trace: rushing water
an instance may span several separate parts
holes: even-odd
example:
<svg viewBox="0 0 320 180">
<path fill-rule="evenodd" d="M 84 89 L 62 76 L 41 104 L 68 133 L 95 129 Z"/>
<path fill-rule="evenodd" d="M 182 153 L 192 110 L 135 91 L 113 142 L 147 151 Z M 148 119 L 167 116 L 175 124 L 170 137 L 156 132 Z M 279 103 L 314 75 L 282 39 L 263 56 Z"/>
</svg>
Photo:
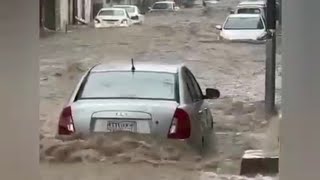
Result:
<svg viewBox="0 0 320 180">
<path fill-rule="evenodd" d="M 189 170 L 169 165 L 155 167 L 147 164 L 113 164 L 109 163 L 69 164 L 51 164 L 41 163 L 41 179 L 44 180 L 129 180 L 174 180 L 278 180 L 278 178 L 256 176 L 255 178 L 249 178 L 232 175 L 218 175 L 214 173 L 210 172 L 205 172 L 193 170 Z"/>
</svg>

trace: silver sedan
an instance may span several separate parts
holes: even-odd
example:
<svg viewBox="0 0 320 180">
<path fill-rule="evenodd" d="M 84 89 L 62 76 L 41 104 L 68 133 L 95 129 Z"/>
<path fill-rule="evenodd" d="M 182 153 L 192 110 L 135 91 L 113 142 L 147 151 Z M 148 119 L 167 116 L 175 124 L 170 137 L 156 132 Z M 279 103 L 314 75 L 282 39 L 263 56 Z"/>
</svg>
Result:
<svg viewBox="0 0 320 180">
<path fill-rule="evenodd" d="M 209 145 L 210 137 L 213 131 L 214 122 L 208 105 L 205 99 L 214 99 L 220 96 L 219 90 L 215 89 L 206 89 L 206 93 L 204 96 L 196 79 L 189 69 L 183 65 L 161 65 L 157 64 L 115 65 L 101 64 L 93 67 L 84 74 L 61 113 L 58 125 L 58 135 L 70 135 L 76 133 L 88 135 L 95 133 L 105 133 L 119 131 L 128 131 L 136 133 L 150 134 L 166 138 L 182 140 L 186 142 L 200 150 Z"/>
</svg>

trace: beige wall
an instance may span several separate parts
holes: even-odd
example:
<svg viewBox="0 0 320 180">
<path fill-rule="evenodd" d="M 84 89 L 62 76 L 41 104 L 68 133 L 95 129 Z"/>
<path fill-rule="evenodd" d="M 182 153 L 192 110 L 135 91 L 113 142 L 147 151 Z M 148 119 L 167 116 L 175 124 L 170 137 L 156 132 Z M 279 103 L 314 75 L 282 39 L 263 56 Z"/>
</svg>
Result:
<svg viewBox="0 0 320 180">
<path fill-rule="evenodd" d="M 85 5 L 84 3 L 85 10 L 85 14 L 84 18 L 86 22 L 90 22 L 91 20 L 92 9 L 92 5 L 91 0 L 85 0 Z"/>
<path fill-rule="evenodd" d="M 68 0 L 60 0 L 60 29 L 61 31 L 65 31 L 66 25 L 67 24 L 69 24 L 69 7 Z"/>
<path fill-rule="evenodd" d="M 84 19 L 86 22 L 90 22 L 92 18 L 92 0 L 78 0 L 77 3 L 77 16 L 80 18 Z"/>
</svg>

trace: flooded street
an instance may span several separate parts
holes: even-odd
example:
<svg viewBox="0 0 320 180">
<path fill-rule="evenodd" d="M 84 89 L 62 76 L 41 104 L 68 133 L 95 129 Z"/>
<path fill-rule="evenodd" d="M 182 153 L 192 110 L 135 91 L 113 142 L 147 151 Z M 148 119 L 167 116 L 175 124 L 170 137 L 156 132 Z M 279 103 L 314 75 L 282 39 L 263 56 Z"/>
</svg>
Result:
<svg viewBox="0 0 320 180">
<path fill-rule="evenodd" d="M 228 43 L 217 40 L 217 31 L 214 26 L 223 22 L 230 9 L 239 1 L 231 0 L 222 2 L 208 13 L 200 6 L 165 15 L 146 15 L 145 23 L 127 28 L 96 29 L 85 26 L 70 27 L 68 33 L 58 33 L 47 37 L 40 40 L 40 99 L 41 145 L 40 149 L 41 157 L 41 176 L 43 180 L 98 180 L 102 179 L 119 180 L 129 179 L 133 180 L 154 179 L 198 180 L 213 179 L 242 179 L 234 177 L 219 175 L 221 178 L 211 174 L 201 174 L 202 171 L 209 171 L 221 174 L 239 174 L 240 159 L 244 150 L 264 147 L 265 132 L 269 122 L 264 120 L 263 105 L 264 94 L 265 56 L 265 44 Z M 171 64 L 184 63 L 193 71 L 203 89 L 211 87 L 220 89 L 221 99 L 210 101 L 215 122 L 214 146 L 205 157 L 200 157 L 191 149 L 182 143 L 161 140 L 129 134 L 104 137 L 99 136 L 62 141 L 54 138 L 56 131 L 59 114 L 63 106 L 80 77 L 92 65 L 103 62 L 124 62 L 131 63 L 131 57 L 137 62 L 158 62 Z"/>
<path fill-rule="evenodd" d="M 121 165 L 94 163 L 96 164 L 88 164 L 56 165 L 52 165 L 46 164 L 42 165 L 41 170 L 41 175 L 43 180 L 101 180 L 105 179 L 112 180 L 147 180 L 151 179 L 158 180 L 220 180 L 278 180 L 277 178 L 267 177 L 261 177 L 259 176 L 254 179 L 252 178 L 245 178 L 233 175 L 218 175 L 214 173 L 207 173 L 203 172 L 186 170 L 178 168 L 174 166 L 155 167 L 141 164 L 137 165 Z"/>
</svg>

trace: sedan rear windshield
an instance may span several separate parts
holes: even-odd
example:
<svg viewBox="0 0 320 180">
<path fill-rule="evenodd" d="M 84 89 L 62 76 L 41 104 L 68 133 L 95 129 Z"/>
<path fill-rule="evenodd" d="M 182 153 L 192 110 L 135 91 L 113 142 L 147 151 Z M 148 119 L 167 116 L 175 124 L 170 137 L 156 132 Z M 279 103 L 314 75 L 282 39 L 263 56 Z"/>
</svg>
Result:
<svg viewBox="0 0 320 180">
<path fill-rule="evenodd" d="M 261 12 L 262 11 L 258 8 L 239 8 L 237 11 L 238 14 L 260 14 Z"/>
<path fill-rule="evenodd" d="M 104 16 L 124 16 L 125 14 L 123 10 L 103 10 L 101 11 L 100 11 L 99 15 Z"/>
<path fill-rule="evenodd" d="M 262 21 L 260 17 L 231 17 L 233 18 L 228 18 L 224 26 L 224 29 L 229 30 L 237 30 L 254 29 L 264 29 L 264 26 Z"/>
<path fill-rule="evenodd" d="M 149 72 L 143 72 L 119 71 L 115 72 L 111 71 L 109 72 L 95 72 L 91 73 L 88 77 L 78 99 L 144 99 L 167 100 L 177 100 L 177 95 L 176 74 L 171 73 Z"/>
<path fill-rule="evenodd" d="M 169 3 L 156 3 L 155 5 L 154 3 L 153 9 L 169 9 L 170 7 Z"/>
</svg>

